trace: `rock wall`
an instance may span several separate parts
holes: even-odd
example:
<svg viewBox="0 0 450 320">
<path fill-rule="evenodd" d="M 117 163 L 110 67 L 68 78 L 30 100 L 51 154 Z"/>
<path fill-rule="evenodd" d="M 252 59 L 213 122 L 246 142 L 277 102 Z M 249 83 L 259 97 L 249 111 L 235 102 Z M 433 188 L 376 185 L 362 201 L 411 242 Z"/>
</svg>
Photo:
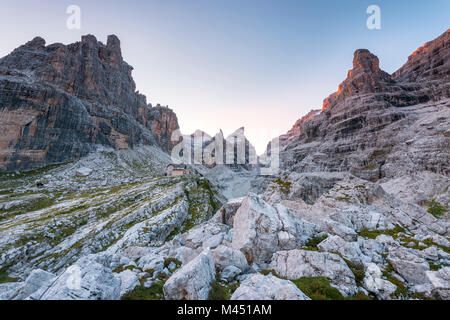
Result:
<svg viewBox="0 0 450 320">
<path fill-rule="evenodd" d="M 169 141 L 173 131 L 179 128 L 176 114 L 167 107 L 154 107 L 146 102 L 146 97 L 136 92 L 136 87 L 131 74 L 133 68 L 123 61 L 119 39 L 113 35 L 109 36 L 106 45 L 100 42 L 92 35 L 82 36 L 81 42 L 65 45 L 58 43 L 46 46 L 44 39 L 37 37 L 0 60 L 0 171 L 6 171 L 36 168 L 44 165 L 68 161 L 82 157 L 102 146 L 117 149 L 132 148 L 141 144 L 160 146 L 165 151 L 170 151 L 173 145 Z"/>
</svg>

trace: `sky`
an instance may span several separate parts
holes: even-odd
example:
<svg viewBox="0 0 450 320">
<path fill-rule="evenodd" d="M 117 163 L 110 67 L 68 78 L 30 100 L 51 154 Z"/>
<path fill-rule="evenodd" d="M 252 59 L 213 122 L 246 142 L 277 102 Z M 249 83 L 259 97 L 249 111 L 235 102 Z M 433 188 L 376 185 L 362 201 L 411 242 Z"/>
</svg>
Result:
<svg viewBox="0 0 450 320">
<path fill-rule="evenodd" d="M 108 34 L 116 34 L 121 40 L 123 58 L 134 67 L 133 75 L 138 90 L 147 96 L 148 103 L 167 105 L 176 112 L 182 132 L 188 134 L 200 129 L 213 136 L 221 128 L 226 136 L 241 127 L 245 127 L 245 134 L 261 154 L 272 138 L 288 131 L 298 119 L 312 109 L 321 109 L 323 99 L 335 91 L 352 67 L 353 52 L 360 48 L 367 48 L 379 57 L 381 68 L 390 73 L 400 68 L 415 49 L 438 36 L 450 27 L 450 0 L 349 0 L 341 1 L 313 0 L 309 1 L 295 0 L 99 0 L 95 1 L 35 0 L 2 1 L 0 15 L 0 57 L 5 56 L 15 48 L 37 36 L 43 37 L 49 44 L 57 42 L 68 44 L 80 40 L 82 35 L 92 34 L 105 43 Z M 370 15 L 366 11 L 370 5 L 378 5 L 381 10 L 381 30 L 368 30 L 366 22 Z M 81 10 L 81 29 L 67 29 L 66 22 L 70 15 L 66 12 L 68 5 L 77 5 Z"/>
</svg>

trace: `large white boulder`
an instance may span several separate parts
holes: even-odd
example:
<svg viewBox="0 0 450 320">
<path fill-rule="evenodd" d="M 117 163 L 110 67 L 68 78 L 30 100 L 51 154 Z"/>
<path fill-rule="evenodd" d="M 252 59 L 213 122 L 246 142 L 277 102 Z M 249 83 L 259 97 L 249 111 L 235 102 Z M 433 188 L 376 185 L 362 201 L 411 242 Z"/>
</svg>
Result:
<svg viewBox="0 0 450 320">
<path fill-rule="evenodd" d="M 185 233 L 181 237 L 184 245 L 192 249 L 198 249 L 202 250 L 208 248 L 206 247 L 214 248 L 220 245 L 229 229 L 229 227 L 223 224 L 211 221 L 207 221 L 191 229 Z"/>
<path fill-rule="evenodd" d="M 428 262 L 424 259 L 420 257 L 411 249 L 398 246 L 389 248 L 389 254 L 387 258 L 388 260 L 394 268 L 397 273 L 411 285 L 422 285 L 430 282 L 425 273 L 430 269 Z"/>
<path fill-rule="evenodd" d="M 90 168 L 86 167 L 82 167 L 78 169 L 77 169 L 75 173 L 78 176 L 88 176 L 94 171 Z"/>
<path fill-rule="evenodd" d="M 120 276 L 95 260 L 96 258 L 93 254 L 80 259 L 57 278 L 55 282 L 45 292 L 40 298 L 43 300 L 116 300 L 120 299 L 121 281 Z"/>
<path fill-rule="evenodd" d="M 357 291 L 354 275 L 342 258 L 335 254 L 326 252 L 322 252 L 303 250 L 291 250 L 289 251 L 282 251 L 276 252 L 273 256 L 270 268 L 274 270 L 281 277 L 293 280 L 305 277 L 325 277 L 329 279 L 332 285 L 336 288 L 345 296 L 354 295 Z"/>
<path fill-rule="evenodd" d="M 233 248 L 242 251 L 245 255 L 248 262 L 260 264 L 270 262 L 273 253 L 282 250 L 287 250 L 297 248 L 316 232 L 316 226 L 297 217 L 292 211 L 281 205 L 271 206 L 260 197 L 250 193 L 242 203 L 234 218 L 234 227 L 232 243 Z"/>
<path fill-rule="evenodd" d="M 220 270 L 224 270 L 227 266 L 234 266 L 238 268 L 243 272 L 249 268 L 247 261 L 244 255 L 241 251 L 221 245 L 213 251 L 213 256 L 216 268 Z"/>
<path fill-rule="evenodd" d="M 138 267 L 139 267 L 143 270 L 152 270 L 155 272 L 161 272 L 164 268 L 164 258 L 160 255 L 153 253 L 142 257 L 138 262 Z"/>
<path fill-rule="evenodd" d="M 228 200 L 226 204 L 219 209 L 212 219 L 214 221 L 233 227 L 234 217 L 235 214 L 241 205 L 245 197 L 239 197 L 241 198 L 236 198 Z"/>
<path fill-rule="evenodd" d="M 390 299 L 392 294 L 397 290 L 397 286 L 386 280 L 382 279 L 382 273 L 380 269 L 377 265 L 373 263 L 369 263 L 366 269 L 364 281 L 364 288 L 370 292 L 376 295 L 378 299 Z"/>
<path fill-rule="evenodd" d="M 184 266 L 176 271 L 167 281 L 163 287 L 164 295 L 167 300 L 204 300 L 208 299 L 210 288 L 211 290 L 211 284 L 215 279 L 216 275 L 212 251 L 208 249 Z"/>
<path fill-rule="evenodd" d="M 18 289 L 14 294 L 13 299 L 16 300 L 23 300 L 27 298 L 34 299 L 38 299 L 40 295 L 46 289 L 51 285 L 56 278 L 57 277 L 53 274 L 40 269 L 34 269 L 30 274 L 24 282 Z"/>
<path fill-rule="evenodd" d="M 139 279 L 138 278 L 136 274 L 130 270 L 125 270 L 119 274 L 121 280 L 121 284 L 120 293 L 121 296 L 131 291 L 135 288 L 140 285 Z"/>
<path fill-rule="evenodd" d="M 450 267 L 445 267 L 437 271 L 426 271 L 426 275 L 432 286 L 433 294 L 439 298 L 443 300 L 450 300 Z"/>
<path fill-rule="evenodd" d="M 277 278 L 271 274 L 266 276 L 259 274 L 254 274 L 247 277 L 233 294 L 230 300 L 311 300 L 307 296 L 290 281 Z"/>
<path fill-rule="evenodd" d="M 370 262 L 370 258 L 364 256 L 359 246 L 358 242 L 348 242 L 338 236 L 334 235 L 330 235 L 323 241 L 317 245 L 318 249 L 322 251 L 330 252 L 334 253 L 338 253 L 345 258 L 352 261 L 361 263 L 362 262 Z"/>
<path fill-rule="evenodd" d="M 360 237 L 358 237 L 358 241 L 359 247 L 362 253 L 366 258 L 363 258 L 360 260 L 365 261 L 367 257 L 368 258 L 370 263 L 371 262 L 378 264 L 383 264 L 384 262 L 384 255 L 387 254 L 387 250 L 386 246 L 380 243 L 374 239 L 367 239 Z"/>
<path fill-rule="evenodd" d="M 242 270 L 234 266 L 227 266 L 229 267 L 225 267 L 220 274 L 220 275 L 221 280 L 228 282 L 232 281 L 233 280 L 239 275 L 242 273 Z"/>
</svg>

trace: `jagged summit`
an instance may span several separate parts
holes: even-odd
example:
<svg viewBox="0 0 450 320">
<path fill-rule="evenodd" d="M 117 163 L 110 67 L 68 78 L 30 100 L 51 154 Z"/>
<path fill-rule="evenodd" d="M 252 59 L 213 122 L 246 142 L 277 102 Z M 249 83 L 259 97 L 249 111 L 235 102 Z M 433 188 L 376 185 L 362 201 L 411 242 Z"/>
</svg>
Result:
<svg viewBox="0 0 450 320">
<path fill-rule="evenodd" d="M 106 46 L 93 35 L 86 35 L 78 42 L 67 45 L 57 43 L 45 46 L 45 40 L 38 37 L 18 48 L 9 55 L 2 59 L 0 67 L 4 68 L 15 69 L 19 71 L 32 71 L 35 77 L 50 83 L 67 92 L 81 99 L 93 101 L 107 105 L 123 105 L 129 107 L 129 112 L 135 113 L 140 105 L 147 105 L 145 96 L 135 94 L 136 86 L 131 74 L 133 68 L 124 61 L 122 56 L 119 39 L 114 35 L 108 36 Z"/>
<path fill-rule="evenodd" d="M 379 67 L 379 59 L 368 50 L 366 49 L 359 49 L 354 52 L 353 66 L 353 70 L 359 70 L 370 71 L 376 73 L 380 73 L 381 71 Z"/>
<path fill-rule="evenodd" d="M 349 71 L 347 77 L 338 87 L 338 91 L 332 94 L 324 100 L 322 110 L 328 109 L 352 96 L 370 93 L 389 93 L 389 97 L 385 95 L 384 100 L 395 106 L 407 106 L 425 102 L 431 99 L 431 95 L 435 99 L 450 97 L 450 31 L 446 30 L 442 35 L 419 48 L 409 56 L 407 63 L 391 75 L 380 69 L 379 64 L 379 59 L 367 49 L 359 49 L 355 51 L 353 61 L 353 69 Z M 427 83 L 421 82 L 426 79 Z"/>
<path fill-rule="evenodd" d="M 37 36 L 30 41 L 28 42 L 24 45 L 18 48 L 26 48 L 33 49 L 37 50 L 45 48 L 46 42 L 42 37 Z"/>
<path fill-rule="evenodd" d="M 379 59 L 368 50 L 366 49 L 360 49 L 355 51 L 353 61 L 353 69 L 348 72 L 347 77 L 339 86 L 337 91 L 324 100 L 323 106 L 323 110 L 330 108 L 335 104 L 346 99 L 347 98 L 359 94 L 371 93 L 385 91 L 387 90 L 387 86 L 393 82 L 389 74 L 381 70 L 379 66 Z"/>
</svg>

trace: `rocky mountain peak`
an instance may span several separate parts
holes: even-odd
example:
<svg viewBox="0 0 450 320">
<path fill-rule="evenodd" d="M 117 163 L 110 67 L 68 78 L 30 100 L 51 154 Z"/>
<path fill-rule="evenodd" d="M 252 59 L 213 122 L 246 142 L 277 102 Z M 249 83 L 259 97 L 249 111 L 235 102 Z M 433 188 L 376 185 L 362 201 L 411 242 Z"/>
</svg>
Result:
<svg viewBox="0 0 450 320">
<path fill-rule="evenodd" d="M 366 72 L 371 72 L 378 73 L 381 71 L 379 67 L 379 61 L 378 57 L 372 54 L 369 50 L 365 49 L 359 49 L 354 52 L 353 66 L 353 71 L 360 70 L 362 70 Z"/>
<path fill-rule="evenodd" d="M 40 37 L 35 37 L 34 39 L 28 42 L 23 46 L 21 47 L 25 47 L 31 49 L 39 50 L 45 48 L 46 43 L 45 39 L 44 39 Z"/>
<path fill-rule="evenodd" d="M 112 50 L 117 51 L 120 53 L 121 53 L 121 44 L 119 38 L 115 35 L 109 35 L 107 39 L 107 47 Z"/>
<path fill-rule="evenodd" d="M 337 91 L 324 100 L 323 106 L 323 110 L 327 109 L 338 103 L 343 101 L 350 97 L 361 94 L 380 92 L 385 91 L 388 84 L 392 82 L 392 80 L 389 74 L 381 70 L 379 66 L 379 58 L 366 49 L 359 49 L 354 52 L 353 69 L 348 72 L 347 77 L 339 86 Z"/>
<path fill-rule="evenodd" d="M 93 35 L 90 34 L 82 36 L 81 41 L 83 43 L 88 43 L 94 45 L 92 46 L 96 46 L 98 42 L 96 37 Z"/>
</svg>

